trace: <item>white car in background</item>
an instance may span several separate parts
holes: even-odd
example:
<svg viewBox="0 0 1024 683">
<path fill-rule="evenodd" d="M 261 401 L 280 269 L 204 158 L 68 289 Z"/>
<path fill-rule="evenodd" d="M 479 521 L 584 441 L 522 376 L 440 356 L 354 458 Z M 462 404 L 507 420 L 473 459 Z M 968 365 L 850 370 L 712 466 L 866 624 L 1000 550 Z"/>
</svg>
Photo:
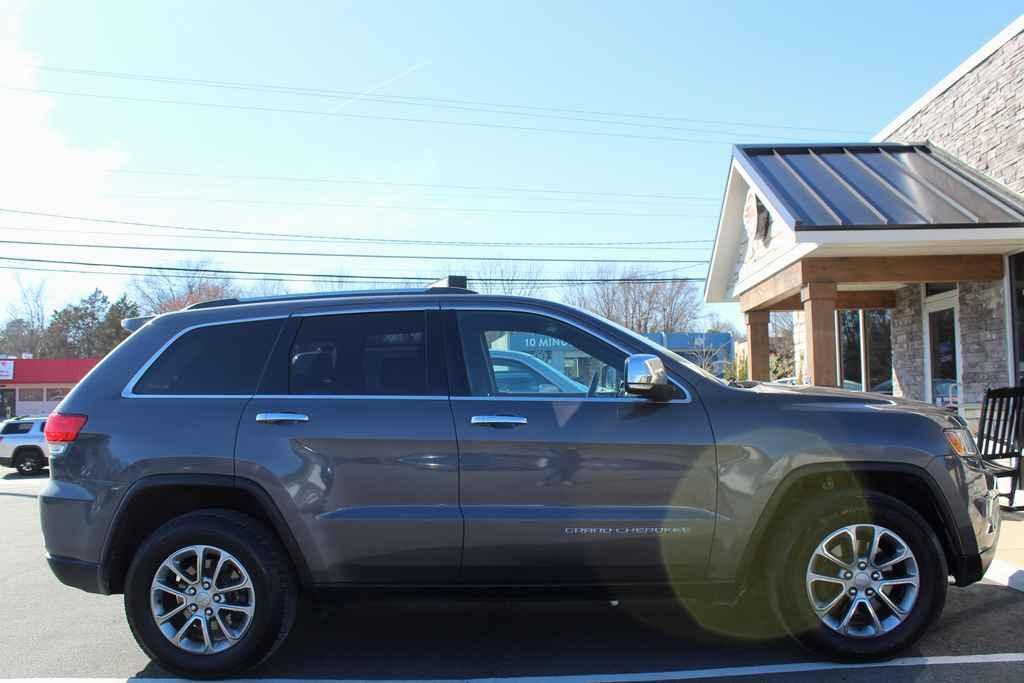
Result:
<svg viewBox="0 0 1024 683">
<path fill-rule="evenodd" d="M 47 467 L 48 463 L 44 433 L 46 417 L 14 417 L 0 423 L 0 466 L 13 468 L 23 475 L 37 474 Z"/>
</svg>

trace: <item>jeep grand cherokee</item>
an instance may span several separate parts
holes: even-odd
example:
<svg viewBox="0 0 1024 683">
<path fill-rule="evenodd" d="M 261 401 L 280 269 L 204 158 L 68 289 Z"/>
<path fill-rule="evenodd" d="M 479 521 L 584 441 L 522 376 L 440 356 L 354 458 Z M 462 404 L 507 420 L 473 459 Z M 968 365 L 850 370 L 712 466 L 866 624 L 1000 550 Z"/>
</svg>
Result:
<svg viewBox="0 0 1024 683">
<path fill-rule="evenodd" d="M 958 587 L 980 580 L 994 552 L 999 526 L 993 480 L 977 457 L 972 436 L 961 418 L 934 407 L 878 395 L 806 387 L 730 386 L 649 340 L 593 315 L 551 302 L 440 289 L 211 301 L 130 325 L 138 328 L 66 397 L 45 425 L 52 476 L 39 500 L 49 564 L 62 582 L 90 592 L 123 595 L 128 622 L 142 649 L 171 672 L 192 676 L 226 675 L 252 666 L 269 656 L 290 631 L 300 589 L 353 588 L 378 592 L 601 589 L 603 595 L 670 588 L 669 596 L 699 594 L 727 601 L 751 593 L 765 595 L 783 628 L 802 643 L 838 657 L 886 657 L 915 642 L 942 611 L 950 576 Z M 566 381 L 507 382 L 496 379 L 517 354 L 529 354 Z"/>
</svg>

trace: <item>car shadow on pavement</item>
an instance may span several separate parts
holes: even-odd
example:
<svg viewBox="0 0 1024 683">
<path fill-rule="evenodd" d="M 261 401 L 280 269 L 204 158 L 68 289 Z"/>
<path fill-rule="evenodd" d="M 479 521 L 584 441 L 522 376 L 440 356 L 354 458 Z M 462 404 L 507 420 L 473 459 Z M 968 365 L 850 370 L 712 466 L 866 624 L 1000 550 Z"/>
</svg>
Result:
<svg viewBox="0 0 1024 683">
<path fill-rule="evenodd" d="M 44 469 L 37 473 L 29 475 L 24 475 L 17 472 L 13 472 L 5 473 L 0 479 L 7 481 L 12 480 L 16 481 L 44 479 L 49 477 L 49 469 Z"/>
<path fill-rule="evenodd" d="M 357 604 L 342 608 L 313 607 L 306 600 L 288 640 L 271 659 L 245 676 L 249 678 L 416 679 L 455 679 L 522 676 L 622 674 L 814 661 L 821 660 L 779 635 L 765 608 L 695 607 L 674 609 L 663 604 L 624 602 L 616 608 L 607 603 L 490 602 L 437 605 Z M 900 656 L 971 654 L 1020 651 L 1019 630 L 1013 627 L 1024 609 L 1024 593 L 997 586 L 977 585 L 965 590 L 951 590 L 944 616 L 920 644 Z M 152 663 L 137 676 L 160 678 L 168 675 Z"/>
</svg>

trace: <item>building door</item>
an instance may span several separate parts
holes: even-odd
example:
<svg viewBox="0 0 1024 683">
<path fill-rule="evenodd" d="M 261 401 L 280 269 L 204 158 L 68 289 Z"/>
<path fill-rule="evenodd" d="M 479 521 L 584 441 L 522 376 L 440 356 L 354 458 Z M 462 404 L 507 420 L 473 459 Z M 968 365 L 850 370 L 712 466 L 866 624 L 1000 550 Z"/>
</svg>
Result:
<svg viewBox="0 0 1024 683">
<path fill-rule="evenodd" d="M 0 418 L 7 419 L 15 416 L 16 402 L 15 393 L 15 389 L 0 389 Z"/>
<path fill-rule="evenodd" d="M 924 305 L 925 377 L 926 398 L 932 403 L 955 410 L 959 408 L 960 390 L 960 351 L 957 288 L 931 296 L 926 296 Z"/>
</svg>

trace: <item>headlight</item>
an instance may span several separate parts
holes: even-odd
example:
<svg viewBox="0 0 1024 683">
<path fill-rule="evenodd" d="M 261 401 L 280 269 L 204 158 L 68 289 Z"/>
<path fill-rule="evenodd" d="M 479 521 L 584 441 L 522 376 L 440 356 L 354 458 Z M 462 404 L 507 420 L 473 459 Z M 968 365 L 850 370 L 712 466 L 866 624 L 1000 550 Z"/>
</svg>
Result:
<svg viewBox="0 0 1024 683">
<path fill-rule="evenodd" d="M 976 457 L 978 453 L 977 447 L 969 429 L 961 428 L 963 429 L 946 429 L 944 433 L 952 449 L 958 456 L 965 457 Z"/>
</svg>

